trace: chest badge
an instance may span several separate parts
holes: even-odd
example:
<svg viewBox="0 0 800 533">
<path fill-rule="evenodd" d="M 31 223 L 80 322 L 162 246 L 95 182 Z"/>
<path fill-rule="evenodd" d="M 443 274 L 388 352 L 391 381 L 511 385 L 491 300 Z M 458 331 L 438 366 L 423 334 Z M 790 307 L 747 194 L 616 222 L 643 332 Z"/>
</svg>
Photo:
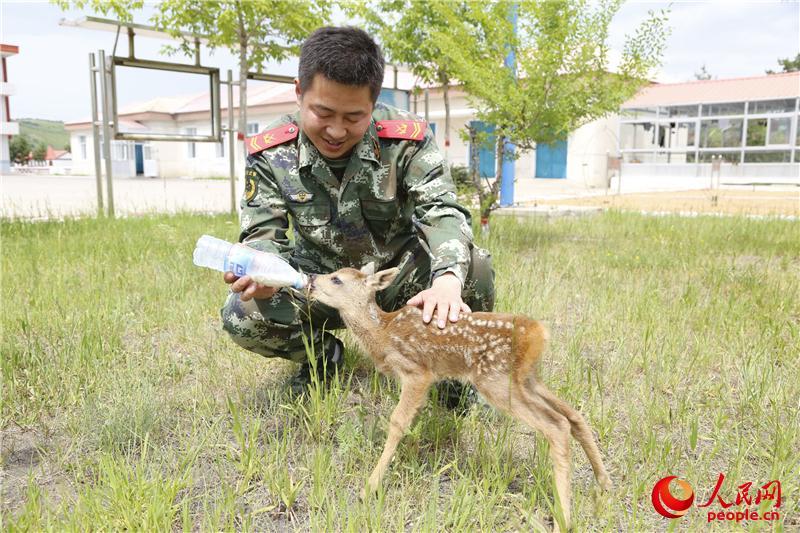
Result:
<svg viewBox="0 0 800 533">
<path fill-rule="evenodd" d="M 301 203 L 306 203 L 312 200 L 314 195 L 313 193 L 310 193 L 303 191 L 296 193 L 288 195 L 290 200 L 294 202 Z"/>
</svg>

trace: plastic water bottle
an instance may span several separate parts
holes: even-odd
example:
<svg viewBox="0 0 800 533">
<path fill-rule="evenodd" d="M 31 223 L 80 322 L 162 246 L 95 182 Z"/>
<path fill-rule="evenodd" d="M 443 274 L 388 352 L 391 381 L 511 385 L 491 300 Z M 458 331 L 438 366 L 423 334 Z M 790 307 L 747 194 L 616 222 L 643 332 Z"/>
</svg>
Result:
<svg viewBox="0 0 800 533">
<path fill-rule="evenodd" d="M 271 287 L 293 287 L 300 290 L 308 284 L 308 276 L 295 270 L 292 266 L 281 257 L 275 254 L 260 251 L 239 243 L 232 243 L 207 235 L 202 235 L 198 240 L 193 255 L 193 263 L 198 266 L 210 268 L 222 272 L 232 271 L 238 277 L 247 275 L 260 284 Z"/>
</svg>

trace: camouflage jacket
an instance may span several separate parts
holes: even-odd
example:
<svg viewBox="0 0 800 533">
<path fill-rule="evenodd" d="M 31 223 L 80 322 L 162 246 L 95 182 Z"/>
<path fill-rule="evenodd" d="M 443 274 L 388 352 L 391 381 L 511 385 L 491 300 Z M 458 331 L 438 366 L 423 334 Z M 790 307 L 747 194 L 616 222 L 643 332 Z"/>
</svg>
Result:
<svg viewBox="0 0 800 533">
<path fill-rule="evenodd" d="M 378 135 L 378 121 L 391 120 L 420 120 L 412 114 L 379 103 L 375 106 L 370 127 L 354 149 L 340 183 L 314 146 L 298 126 L 298 115 L 286 115 L 269 125 L 265 132 L 247 140 L 252 146 L 246 169 L 246 188 L 241 205 L 241 232 L 239 240 L 255 248 L 279 254 L 306 273 L 327 273 L 343 267 L 360 267 L 372 260 L 378 269 L 393 266 L 402 267 L 420 251 L 420 241 L 431 258 L 432 277 L 451 271 L 464 283 L 469 265 L 472 236 L 469 212 L 457 203 L 455 189 L 449 170 L 430 130 L 419 141 Z M 271 143 L 273 131 L 293 132 L 285 142 Z M 292 220 L 293 240 L 288 237 L 289 216 Z M 258 151 L 260 141 L 269 148 Z"/>
</svg>

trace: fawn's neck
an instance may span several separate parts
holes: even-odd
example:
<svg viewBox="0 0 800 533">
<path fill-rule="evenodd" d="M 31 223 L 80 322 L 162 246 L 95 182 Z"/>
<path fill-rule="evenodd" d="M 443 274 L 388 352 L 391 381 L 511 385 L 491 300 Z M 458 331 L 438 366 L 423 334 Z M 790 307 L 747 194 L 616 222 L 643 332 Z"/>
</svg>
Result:
<svg viewBox="0 0 800 533">
<path fill-rule="evenodd" d="M 382 318 L 385 314 L 373 299 L 362 306 L 357 306 L 340 309 L 340 315 L 346 326 L 351 330 L 360 346 L 364 352 L 373 357 L 377 357 L 381 344 L 378 333 L 382 325 Z"/>
</svg>

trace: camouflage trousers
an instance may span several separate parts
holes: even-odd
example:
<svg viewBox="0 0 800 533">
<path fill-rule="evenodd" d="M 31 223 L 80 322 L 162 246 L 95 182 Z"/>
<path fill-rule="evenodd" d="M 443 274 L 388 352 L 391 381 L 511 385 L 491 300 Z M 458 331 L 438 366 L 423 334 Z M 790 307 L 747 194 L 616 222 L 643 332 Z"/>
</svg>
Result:
<svg viewBox="0 0 800 533">
<path fill-rule="evenodd" d="M 319 302 L 309 303 L 299 292 L 282 289 L 269 299 L 241 301 L 238 293 L 230 293 L 221 312 L 223 327 L 237 344 L 246 349 L 266 357 L 279 357 L 299 362 L 307 361 L 303 336 L 309 344 L 313 343 L 316 353 L 320 353 L 335 341 L 330 334 L 324 336 L 322 332 L 346 328 L 336 310 Z M 408 299 L 430 286 L 430 256 L 420 247 L 404 254 L 398 264 L 400 272 L 391 285 L 376 295 L 377 302 L 384 311 L 393 311 L 404 306 Z M 491 255 L 485 250 L 473 246 L 469 270 L 462 292 L 462 298 L 473 311 L 492 311 L 494 304 L 494 272 L 491 261 Z"/>
</svg>

